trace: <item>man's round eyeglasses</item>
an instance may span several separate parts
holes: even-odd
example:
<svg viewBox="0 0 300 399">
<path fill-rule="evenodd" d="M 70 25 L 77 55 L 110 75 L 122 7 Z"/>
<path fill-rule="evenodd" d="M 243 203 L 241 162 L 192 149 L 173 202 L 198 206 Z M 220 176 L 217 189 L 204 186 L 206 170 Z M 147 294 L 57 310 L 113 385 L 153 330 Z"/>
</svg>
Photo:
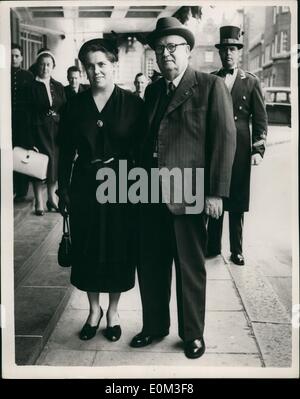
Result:
<svg viewBox="0 0 300 399">
<path fill-rule="evenodd" d="M 163 45 L 157 45 L 155 48 L 155 52 L 158 54 L 163 54 L 166 47 L 169 53 L 174 53 L 176 50 L 177 46 L 186 45 L 188 44 L 186 43 L 182 43 L 176 44 L 170 43 L 165 46 Z"/>
</svg>

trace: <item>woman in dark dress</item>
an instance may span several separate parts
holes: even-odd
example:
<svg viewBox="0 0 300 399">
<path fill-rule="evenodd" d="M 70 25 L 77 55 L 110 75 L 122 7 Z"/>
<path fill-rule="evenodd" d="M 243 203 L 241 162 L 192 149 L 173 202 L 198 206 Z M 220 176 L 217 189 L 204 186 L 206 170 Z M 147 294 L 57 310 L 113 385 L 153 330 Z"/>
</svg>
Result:
<svg viewBox="0 0 300 399">
<path fill-rule="evenodd" d="M 103 39 L 94 39 L 85 43 L 80 49 L 79 58 L 85 67 L 91 88 L 77 95 L 68 102 L 61 121 L 59 175 L 58 185 L 59 209 L 63 215 L 66 209 L 70 215 L 70 223 L 72 246 L 72 259 L 71 282 L 77 288 L 87 292 L 90 308 L 89 315 L 79 335 L 83 341 L 94 337 L 103 314 L 99 301 L 99 292 L 109 293 L 109 305 L 106 316 L 107 324 L 105 331 L 105 337 L 113 342 L 121 337 L 121 330 L 118 311 L 119 294 L 134 287 L 137 258 L 137 206 L 129 203 L 98 203 L 96 196 L 96 190 L 100 183 L 96 179 L 96 173 L 102 167 L 112 168 L 116 174 L 116 188 L 118 192 L 118 172 L 119 160 L 126 160 L 128 169 L 134 166 L 139 150 L 139 144 L 144 133 L 144 105 L 141 99 L 115 85 L 113 78 L 118 55 L 118 51 L 110 41 Z"/>
<path fill-rule="evenodd" d="M 55 66 L 55 58 L 49 49 L 39 53 L 36 63 L 37 69 L 37 75 L 32 84 L 31 97 L 31 108 L 32 120 L 31 143 L 35 150 L 41 153 L 48 155 L 49 159 L 47 174 L 47 186 L 48 196 L 47 207 L 49 211 L 57 209 L 55 190 L 56 190 L 58 163 L 58 133 L 60 114 L 62 107 L 66 101 L 63 85 L 51 77 L 52 72 Z M 42 192 L 43 182 L 39 180 L 35 179 L 33 183 L 35 198 L 35 213 L 39 216 L 44 216 L 44 211 L 43 196 Z"/>
</svg>

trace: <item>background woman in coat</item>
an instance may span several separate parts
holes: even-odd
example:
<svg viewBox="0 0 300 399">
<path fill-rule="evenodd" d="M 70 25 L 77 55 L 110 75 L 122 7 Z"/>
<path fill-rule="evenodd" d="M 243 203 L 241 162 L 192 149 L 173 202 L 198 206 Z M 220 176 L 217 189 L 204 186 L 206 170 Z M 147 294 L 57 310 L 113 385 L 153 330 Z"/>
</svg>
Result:
<svg viewBox="0 0 300 399">
<path fill-rule="evenodd" d="M 58 157 L 58 131 L 61 109 L 65 102 L 64 86 L 50 76 L 55 66 L 55 58 L 49 49 L 39 53 L 36 63 L 37 75 L 32 85 L 31 99 L 32 119 L 32 146 L 39 152 L 48 155 L 49 159 L 47 175 L 47 186 L 48 196 L 47 207 L 49 211 L 53 210 L 57 210 L 55 190 L 57 181 Z M 37 216 L 44 216 L 44 209 L 42 188 L 43 182 L 36 179 L 33 183 L 35 198 L 35 210 Z"/>
<path fill-rule="evenodd" d="M 85 43 L 80 50 L 79 58 L 85 67 L 91 88 L 77 95 L 68 102 L 61 123 L 61 136 L 59 170 L 59 208 L 63 215 L 66 207 L 69 212 L 72 244 L 72 260 L 71 283 L 79 289 L 87 292 L 90 308 L 88 317 L 80 333 L 80 339 L 87 340 L 94 337 L 104 312 L 99 305 L 99 292 L 109 293 L 109 305 L 106 316 L 107 324 L 105 331 L 105 337 L 113 342 L 121 337 L 121 330 L 117 308 L 121 292 L 131 289 L 134 285 L 137 247 L 136 242 L 136 206 L 129 203 L 97 203 L 96 192 L 97 188 L 96 173 L 103 166 L 111 168 L 116 172 L 116 182 L 119 182 L 118 169 L 118 160 L 126 160 L 129 170 L 136 160 L 145 119 L 143 115 L 143 101 L 135 95 L 116 86 L 113 79 L 115 66 L 118 58 L 118 51 L 110 41 L 103 39 L 94 39 Z M 76 153 L 78 154 L 73 169 L 71 181 L 70 180 L 73 161 Z"/>
</svg>

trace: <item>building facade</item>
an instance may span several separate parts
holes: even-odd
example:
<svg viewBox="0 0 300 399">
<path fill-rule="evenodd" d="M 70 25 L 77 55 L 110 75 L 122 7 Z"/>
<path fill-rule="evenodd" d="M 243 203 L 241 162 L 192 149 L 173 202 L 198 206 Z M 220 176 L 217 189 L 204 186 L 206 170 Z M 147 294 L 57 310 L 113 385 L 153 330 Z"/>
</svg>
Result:
<svg viewBox="0 0 300 399">
<path fill-rule="evenodd" d="M 290 86 L 290 53 L 291 15 L 289 7 L 285 6 L 277 6 L 275 7 L 267 7 L 266 14 L 266 27 L 264 35 L 263 56 L 263 61 L 262 65 L 263 71 L 263 77 L 265 85 L 270 86 Z"/>
<path fill-rule="evenodd" d="M 291 33 L 291 14 L 288 6 L 275 6 L 273 7 L 253 7 L 245 9 L 244 16 L 244 28 L 247 33 L 244 43 L 245 47 L 243 61 L 245 68 L 259 77 L 263 85 L 267 87 L 272 86 L 277 86 L 290 87 L 290 65 Z"/>
</svg>

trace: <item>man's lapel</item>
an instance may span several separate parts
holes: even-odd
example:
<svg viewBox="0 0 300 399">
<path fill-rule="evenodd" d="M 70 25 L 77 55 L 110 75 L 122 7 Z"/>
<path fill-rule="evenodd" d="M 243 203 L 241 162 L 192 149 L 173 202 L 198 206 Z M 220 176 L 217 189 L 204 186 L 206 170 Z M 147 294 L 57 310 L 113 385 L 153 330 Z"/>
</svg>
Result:
<svg viewBox="0 0 300 399">
<path fill-rule="evenodd" d="M 166 111 L 166 115 L 173 111 L 175 109 L 188 99 L 192 94 L 192 87 L 198 84 L 195 74 L 195 72 L 189 67 L 188 67 L 183 76 L 168 106 Z"/>
<path fill-rule="evenodd" d="M 165 80 L 166 79 L 162 78 L 157 82 L 156 91 L 153 91 L 152 95 L 154 98 L 153 102 L 151 102 L 151 107 L 148 108 L 148 114 L 150 125 L 150 127 L 152 123 L 158 107 L 161 99 L 161 97 L 166 95 L 166 85 Z"/>
<path fill-rule="evenodd" d="M 244 83 L 244 79 L 246 79 L 247 78 L 245 72 L 241 69 L 239 67 L 237 74 L 234 84 L 231 91 L 232 98 L 235 99 L 237 96 L 239 92 L 240 94 Z"/>
</svg>

